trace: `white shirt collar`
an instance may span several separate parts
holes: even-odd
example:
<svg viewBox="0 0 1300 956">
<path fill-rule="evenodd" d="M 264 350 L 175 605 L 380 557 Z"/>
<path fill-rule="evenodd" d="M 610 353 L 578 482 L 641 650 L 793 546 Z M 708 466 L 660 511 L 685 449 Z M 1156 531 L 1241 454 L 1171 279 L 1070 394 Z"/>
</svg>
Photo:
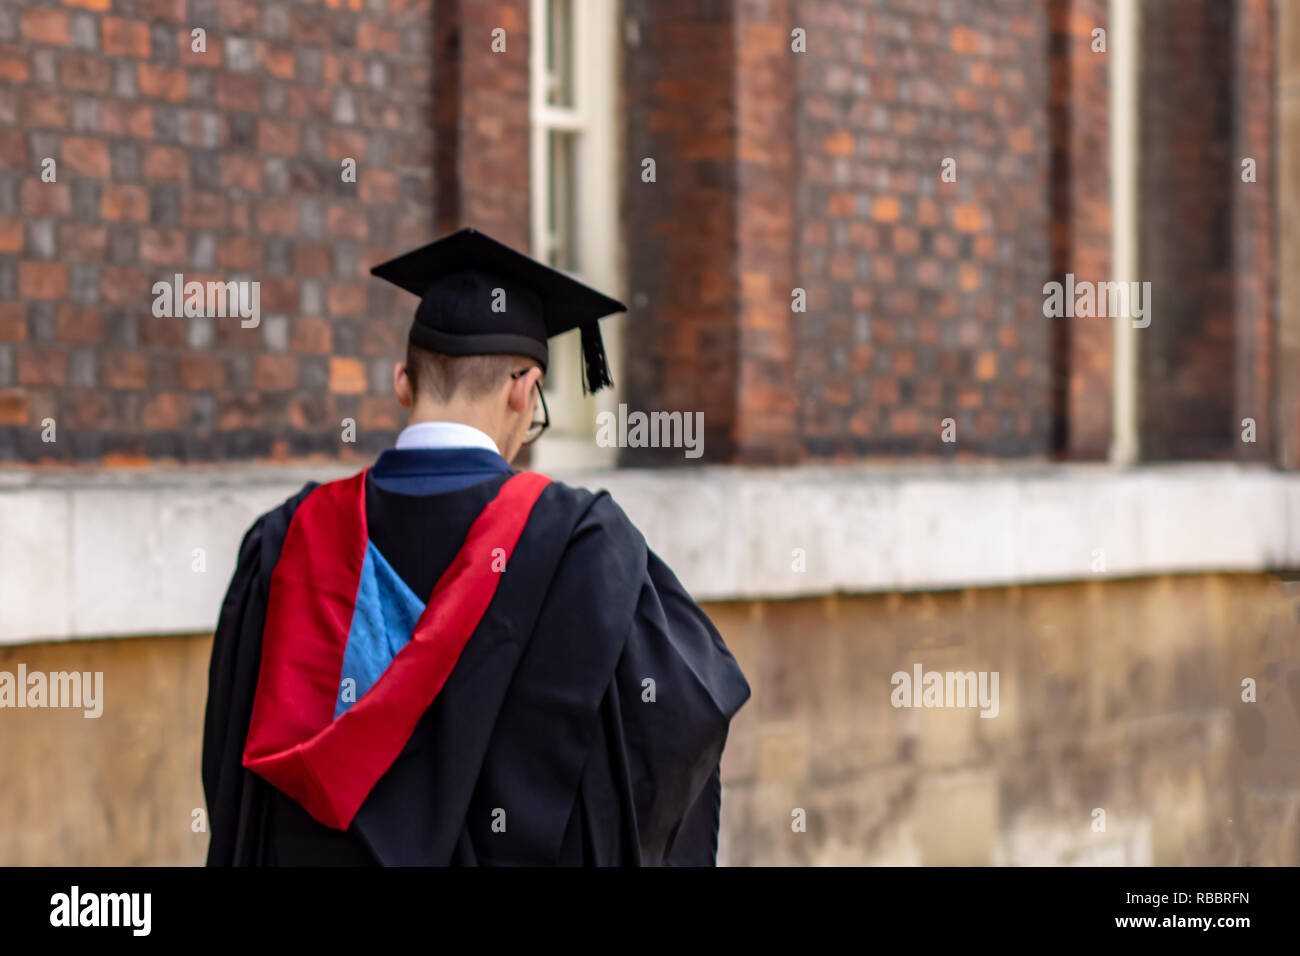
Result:
<svg viewBox="0 0 1300 956">
<path fill-rule="evenodd" d="M 420 448 L 482 448 L 500 454 L 499 448 L 491 437 L 477 428 L 458 422 L 437 421 L 435 422 L 421 422 L 409 425 L 399 433 L 395 446 L 398 450 Z"/>
</svg>

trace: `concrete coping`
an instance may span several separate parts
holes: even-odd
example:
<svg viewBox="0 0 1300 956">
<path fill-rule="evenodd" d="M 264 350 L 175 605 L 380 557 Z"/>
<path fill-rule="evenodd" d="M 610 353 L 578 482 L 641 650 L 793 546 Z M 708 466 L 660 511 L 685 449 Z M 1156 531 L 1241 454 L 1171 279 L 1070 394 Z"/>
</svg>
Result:
<svg viewBox="0 0 1300 956">
<path fill-rule="evenodd" d="M 990 586 L 1190 572 L 1256 572 L 1300 567 L 1300 475 L 1258 466 L 1213 463 L 1115 468 L 1102 464 L 857 465 L 766 468 L 706 466 L 659 470 L 552 471 L 553 478 L 610 492 L 696 599 L 714 601 Z M 67 471 L 15 469 L 0 472 L 0 644 L 55 639 L 210 632 L 217 618 L 243 532 L 258 515 L 298 491 L 306 480 L 324 481 L 357 472 L 361 464 L 308 464 Z"/>
</svg>

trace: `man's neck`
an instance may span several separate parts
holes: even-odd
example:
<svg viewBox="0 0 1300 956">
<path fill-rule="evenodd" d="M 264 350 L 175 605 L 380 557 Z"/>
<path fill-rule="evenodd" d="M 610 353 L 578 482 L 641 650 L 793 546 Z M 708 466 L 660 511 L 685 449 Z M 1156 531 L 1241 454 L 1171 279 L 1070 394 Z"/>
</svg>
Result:
<svg viewBox="0 0 1300 956">
<path fill-rule="evenodd" d="M 415 448 L 482 448 L 501 454 L 499 446 L 491 435 L 482 429 L 469 423 L 443 419 L 417 419 L 413 416 L 411 423 L 399 434 L 396 447 L 400 450 Z"/>
</svg>

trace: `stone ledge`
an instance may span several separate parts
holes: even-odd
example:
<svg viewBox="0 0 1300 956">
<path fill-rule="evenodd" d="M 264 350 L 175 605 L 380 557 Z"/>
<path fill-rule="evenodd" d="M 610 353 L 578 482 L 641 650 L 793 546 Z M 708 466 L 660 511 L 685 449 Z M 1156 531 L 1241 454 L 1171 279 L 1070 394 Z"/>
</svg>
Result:
<svg viewBox="0 0 1300 956">
<path fill-rule="evenodd" d="M 1300 567 L 1300 474 L 1229 464 L 1169 465 L 1119 471 L 1103 465 L 850 466 L 753 469 L 719 467 L 553 473 L 572 484 L 608 489 L 690 591 L 702 601 L 989 586 L 1184 572 L 1252 572 Z M 357 465 L 255 466 L 74 473 L 33 470 L 0 473 L 0 644 L 52 639 L 209 632 L 215 623 L 243 532 L 256 516 L 296 492 L 307 479 L 326 480 L 356 472 Z M 206 571 L 193 571 L 195 549 L 202 549 Z M 796 549 L 802 549 L 806 570 L 795 571 Z"/>
</svg>

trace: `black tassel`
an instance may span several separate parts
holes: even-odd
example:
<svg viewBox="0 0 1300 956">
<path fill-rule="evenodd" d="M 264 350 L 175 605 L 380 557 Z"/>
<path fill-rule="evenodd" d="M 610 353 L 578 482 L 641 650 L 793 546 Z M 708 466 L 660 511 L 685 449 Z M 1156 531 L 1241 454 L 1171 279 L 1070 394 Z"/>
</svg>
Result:
<svg viewBox="0 0 1300 956">
<path fill-rule="evenodd" d="M 580 331 L 584 365 L 584 394 L 590 394 L 613 384 L 598 322 L 593 321 L 582 326 Z"/>
</svg>

